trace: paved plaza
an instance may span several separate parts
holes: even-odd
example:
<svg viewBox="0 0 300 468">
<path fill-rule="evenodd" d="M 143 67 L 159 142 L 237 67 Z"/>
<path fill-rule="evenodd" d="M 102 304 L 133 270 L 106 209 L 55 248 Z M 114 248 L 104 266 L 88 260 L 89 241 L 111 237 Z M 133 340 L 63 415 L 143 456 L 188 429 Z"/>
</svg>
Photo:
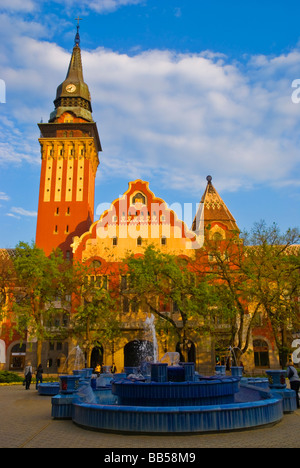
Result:
<svg viewBox="0 0 300 468">
<path fill-rule="evenodd" d="M 230 433 L 187 435 L 178 435 L 160 436 L 114 434 L 90 431 L 77 427 L 71 420 L 52 420 L 51 415 L 51 397 L 41 396 L 37 393 L 33 385 L 28 392 L 21 386 L 0 386 L 0 448 L 72 448 L 151 449 L 170 449 L 217 448 L 300 448 L 300 410 L 284 416 L 281 422 L 273 426 L 260 429 Z"/>
</svg>

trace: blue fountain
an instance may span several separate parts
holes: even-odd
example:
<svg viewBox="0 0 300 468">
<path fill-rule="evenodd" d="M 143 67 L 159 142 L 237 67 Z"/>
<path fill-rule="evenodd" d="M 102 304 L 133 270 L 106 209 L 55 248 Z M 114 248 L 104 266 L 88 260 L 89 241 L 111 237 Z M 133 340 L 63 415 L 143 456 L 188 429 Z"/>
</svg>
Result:
<svg viewBox="0 0 300 468">
<path fill-rule="evenodd" d="M 100 387 L 91 392 L 87 387 L 74 395 L 72 406 L 72 419 L 74 423 L 86 429 L 115 432 L 156 434 L 161 433 L 197 433 L 238 430 L 248 428 L 255 428 L 279 422 L 285 413 L 296 410 L 295 394 L 288 407 L 284 405 L 283 395 L 266 386 L 266 379 L 245 379 L 240 376 L 219 374 L 209 377 L 203 377 L 196 374 L 194 363 L 185 363 L 175 366 L 170 366 L 166 363 L 150 363 L 150 375 L 144 375 L 136 370 L 132 374 L 110 375 L 111 380 L 106 387 L 107 394 L 103 396 Z M 236 374 L 237 370 L 233 369 L 232 373 Z"/>
<path fill-rule="evenodd" d="M 139 368 L 125 368 L 122 374 L 111 374 L 109 366 L 104 368 L 105 372 L 96 378 L 92 373 L 92 369 L 73 370 L 73 375 L 61 375 L 59 393 L 52 397 L 52 418 L 57 419 L 72 419 L 74 423 L 86 429 L 105 431 L 131 433 L 165 434 L 176 433 L 197 433 L 238 430 L 248 428 L 255 428 L 279 422 L 285 413 L 296 410 L 296 400 L 294 392 L 286 389 L 284 374 L 278 371 L 270 371 L 267 379 L 244 379 L 241 367 L 232 367 L 230 376 L 226 375 L 225 366 L 216 366 L 216 375 L 209 377 L 199 376 L 195 371 L 195 363 L 179 363 L 179 353 L 167 353 L 159 362 L 143 362 Z"/>
</svg>

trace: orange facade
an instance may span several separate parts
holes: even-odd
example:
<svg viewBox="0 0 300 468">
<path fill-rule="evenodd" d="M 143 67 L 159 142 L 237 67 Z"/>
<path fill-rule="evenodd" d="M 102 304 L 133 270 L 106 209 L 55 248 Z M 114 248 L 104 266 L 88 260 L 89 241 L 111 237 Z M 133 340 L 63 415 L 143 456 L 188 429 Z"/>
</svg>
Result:
<svg viewBox="0 0 300 468">
<path fill-rule="evenodd" d="M 56 98 L 54 101 L 55 109 L 50 115 L 49 123 L 39 123 L 40 135 L 41 155 L 42 161 L 36 239 L 37 246 L 43 249 L 48 256 L 54 248 L 61 248 L 66 258 L 72 258 L 71 246 L 73 237 L 80 236 L 88 230 L 94 219 L 94 192 L 96 172 L 99 164 L 98 152 L 102 150 L 96 124 L 93 120 L 92 113 L 91 98 L 88 87 L 84 81 L 79 43 L 79 35 L 77 35 L 66 78 L 57 88 Z"/>
<path fill-rule="evenodd" d="M 96 124 L 89 124 L 75 120 L 71 123 L 59 123 L 40 124 L 41 136 L 40 140 L 42 156 L 42 162 L 39 201 L 37 225 L 36 242 L 37 246 L 43 249 L 48 256 L 54 248 L 61 248 L 66 257 L 71 257 L 70 245 L 74 236 L 79 236 L 88 230 L 94 219 L 94 192 L 96 172 L 99 161 L 95 143 L 96 135 L 92 135 Z M 69 116 L 70 112 L 64 115 Z"/>
<path fill-rule="evenodd" d="M 99 220 L 94 223 L 94 199 L 95 181 L 99 160 L 99 153 L 102 149 L 96 124 L 93 120 L 90 94 L 83 78 L 80 47 L 78 40 L 75 44 L 66 78 L 58 87 L 54 102 L 55 110 L 51 113 L 49 123 L 39 123 L 41 152 L 41 173 L 36 238 L 36 245 L 49 255 L 53 249 L 59 248 L 63 251 L 65 258 L 88 264 L 98 260 L 100 267 L 98 275 L 108 275 L 113 271 L 120 277 L 122 261 L 128 252 L 132 252 L 136 255 L 142 255 L 146 246 L 151 244 L 163 252 L 198 260 L 199 272 L 212 271 L 213 261 L 208 252 L 200 253 L 205 234 L 210 241 L 218 240 L 220 249 L 225 251 L 225 243 L 239 231 L 234 218 L 212 184 L 212 178 L 208 175 L 206 189 L 200 202 L 198 211 L 191 228 L 187 227 L 167 205 L 150 190 L 148 182 L 138 180 L 129 183 L 128 189 L 123 196 L 113 201 L 109 209 L 102 214 Z M 194 357 L 198 364 L 211 368 L 215 344 L 214 340 L 219 332 L 220 341 L 226 334 L 225 328 L 221 324 L 214 338 L 201 336 L 196 330 L 191 329 L 189 339 L 193 346 Z M 126 347 L 142 337 L 144 332 L 142 316 L 145 312 L 140 310 L 132 323 L 128 322 L 124 328 L 124 333 L 118 344 L 118 349 L 114 350 L 118 369 L 122 368 L 125 362 L 124 355 Z M 257 330 L 257 338 L 267 341 L 267 346 L 274 351 L 272 340 L 262 329 Z M 104 350 L 106 363 L 111 364 L 112 355 Z M 8 343 L 6 335 L 6 345 L 12 347 L 17 338 Z M 273 364 L 277 360 L 274 355 Z"/>
</svg>

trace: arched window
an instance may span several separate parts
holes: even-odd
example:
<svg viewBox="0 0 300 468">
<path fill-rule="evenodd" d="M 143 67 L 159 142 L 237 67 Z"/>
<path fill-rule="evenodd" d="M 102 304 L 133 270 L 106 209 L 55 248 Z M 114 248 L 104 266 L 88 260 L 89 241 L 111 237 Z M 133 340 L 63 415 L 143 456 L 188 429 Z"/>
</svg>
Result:
<svg viewBox="0 0 300 468">
<path fill-rule="evenodd" d="M 71 114 L 67 113 L 66 113 L 64 117 L 64 122 L 67 123 L 72 123 L 74 121 L 74 117 Z"/>
<path fill-rule="evenodd" d="M 101 261 L 99 260 L 95 260 L 91 262 L 90 267 L 91 267 L 96 269 L 101 267 Z"/>
<path fill-rule="evenodd" d="M 133 198 L 132 199 L 132 204 L 140 203 L 144 205 L 146 204 L 146 198 L 144 194 L 143 196 L 143 194 L 139 192 L 140 193 L 135 194 Z"/>
</svg>

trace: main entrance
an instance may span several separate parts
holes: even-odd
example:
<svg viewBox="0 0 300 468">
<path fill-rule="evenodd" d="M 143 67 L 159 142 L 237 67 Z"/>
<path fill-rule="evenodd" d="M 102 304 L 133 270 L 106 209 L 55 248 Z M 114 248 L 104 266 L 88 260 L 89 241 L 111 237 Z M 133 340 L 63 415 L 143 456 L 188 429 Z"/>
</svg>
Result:
<svg viewBox="0 0 300 468">
<path fill-rule="evenodd" d="M 135 340 L 126 344 L 124 348 L 124 367 L 139 367 L 143 361 L 152 361 L 154 358 L 154 350 L 153 343 L 146 340 Z"/>
<path fill-rule="evenodd" d="M 102 365 L 103 363 L 103 349 L 102 345 L 97 345 L 99 346 L 94 347 L 91 354 L 91 358 L 90 367 L 94 369 L 99 365 Z"/>
<path fill-rule="evenodd" d="M 17 371 L 23 370 L 25 366 L 26 350 L 26 343 L 21 344 L 19 343 L 15 345 L 14 345 L 12 349 L 11 350 L 9 368 L 10 370 Z"/>
</svg>

